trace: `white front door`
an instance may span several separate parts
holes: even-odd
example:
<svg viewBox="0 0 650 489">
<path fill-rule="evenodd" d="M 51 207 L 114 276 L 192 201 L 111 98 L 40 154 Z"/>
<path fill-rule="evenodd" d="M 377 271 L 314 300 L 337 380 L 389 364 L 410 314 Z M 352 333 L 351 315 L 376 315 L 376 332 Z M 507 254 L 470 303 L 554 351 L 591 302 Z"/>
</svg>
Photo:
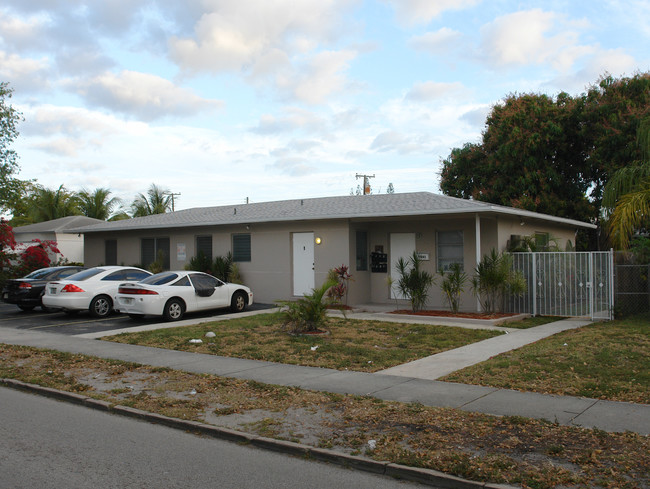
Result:
<svg viewBox="0 0 650 489">
<path fill-rule="evenodd" d="M 293 233 L 293 296 L 303 296 L 310 293 L 315 286 L 314 269 L 314 232 L 306 233 Z"/>
<path fill-rule="evenodd" d="M 391 290 L 391 299 L 406 299 L 398 288 L 398 283 L 400 276 L 396 266 L 397 261 L 402 257 L 406 261 L 412 257 L 413 253 L 416 249 L 414 233 L 392 233 L 390 236 L 390 272 L 393 283 Z"/>
</svg>

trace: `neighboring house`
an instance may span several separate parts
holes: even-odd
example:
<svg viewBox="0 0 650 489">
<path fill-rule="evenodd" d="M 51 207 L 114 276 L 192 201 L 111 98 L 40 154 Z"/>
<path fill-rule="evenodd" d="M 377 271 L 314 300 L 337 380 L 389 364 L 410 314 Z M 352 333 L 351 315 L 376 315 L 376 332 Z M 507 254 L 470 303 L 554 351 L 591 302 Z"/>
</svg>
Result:
<svg viewBox="0 0 650 489">
<path fill-rule="evenodd" d="M 165 252 L 166 269 L 183 269 L 198 250 L 212 258 L 232 252 L 234 261 L 238 263 L 243 280 L 254 292 L 256 301 L 270 303 L 303 295 L 324 282 L 329 269 L 348 264 L 354 280 L 350 283 L 349 304 L 392 303 L 396 297 L 388 283 L 388 276 L 398 279 L 393 267 L 399 257 L 407 257 L 417 250 L 431 274 L 446 269 L 454 262 L 460 262 L 470 277 L 478 261 L 493 248 L 504 250 L 509 240 L 525 235 L 534 235 L 540 240 L 554 238 L 563 249 L 568 240 L 574 243 L 577 229 L 594 229 L 595 225 L 517 209 L 423 192 L 413 193 L 316 198 L 189 209 L 170 213 L 112 222 L 106 222 L 74 230 L 85 234 L 85 264 L 89 266 L 101 264 L 137 264 L 146 267 L 154 260 L 159 250 Z M 447 307 L 438 288 L 433 286 L 427 307 Z M 470 294 L 469 283 L 461 304 L 464 310 L 476 310 L 476 301 Z"/>
<path fill-rule="evenodd" d="M 77 233 L 71 234 L 67 232 L 72 228 L 76 228 L 104 222 L 100 220 L 83 216 L 69 216 L 61 218 L 29 225 L 22 226 L 13 228 L 14 237 L 20 248 L 28 247 L 33 244 L 33 240 L 36 239 L 43 241 L 47 240 L 56 242 L 58 248 L 61 253 L 53 257 L 53 261 L 64 259 L 70 262 L 78 262 L 83 263 L 84 259 L 84 235 Z"/>
</svg>

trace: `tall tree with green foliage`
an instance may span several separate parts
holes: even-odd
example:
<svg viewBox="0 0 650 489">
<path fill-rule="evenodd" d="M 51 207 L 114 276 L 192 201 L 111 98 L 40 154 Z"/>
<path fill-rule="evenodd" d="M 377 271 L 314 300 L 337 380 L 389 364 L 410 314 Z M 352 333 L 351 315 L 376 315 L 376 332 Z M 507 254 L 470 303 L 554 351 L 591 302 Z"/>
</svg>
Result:
<svg viewBox="0 0 650 489">
<path fill-rule="evenodd" d="M 13 91 L 6 82 L 0 82 L 0 211 L 4 211 L 9 210 L 10 203 L 17 200 L 17 195 L 20 191 L 21 181 L 12 176 L 20 170 L 17 161 L 18 157 L 15 151 L 9 147 L 19 135 L 17 127 L 18 123 L 22 120 L 22 114 L 12 107 L 8 102 L 12 95 Z"/>
<path fill-rule="evenodd" d="M 152 183 L 145 196 L 140 192 L 131 205 L 131 208 L 133 217 L 139 217 L 156 214 L 162 214 L 171 211 L 172 204 L 171 195 L 168 189 L 161 188 Z"/>
<path fill-rule="evenodd" d="M 641 120 L 650 115 L 650 73 L 642 73 L 629 78 L 615 79 L 609 76 L 603 78 L 584 93 L 574 97 L 562 92 L 554 97 L 537 94 L 510 95 L 493 108 L 486 121 L 486 127 L 480 142 L 453 149 L 449 157 L 443 161 L 440 186 L 444 194 L 462 198 L 470 198 L 578 220 L 595 222 L 600 219 L 603 190 L 607 182 L 616 171 L 640 159 L 640 149 L 635 142 L 637 129 Z"/>
<path fill-rule="evenodd" d="M 563 217 L 587 220 L 595 213 L 586 195 L 590 183 L 583 176 L 585 172 L 584 149 L 579 133 L 579 114 L 582 103 L 573 99 L 568 94 L 562 93 L 554 99 L 545 95 L 529 94 L 508 96 L 502 104 L 496 105 L 488 117 L 482 143 L 465 145 L 462 149 L 454 149 L 449 158 L 444 161 L 441 177 L 441 189 L 448 195 L 485 201 Z"/>
<path fill-rule="evenodd" d="M 108 220 L 112 215 L 114 210 L 122 201 L 116 197 L 110 198 L 111 190 L 104 188 L 97 188 L 91 192 L 84 189 L 77 193 L 78 206 L 82 214 L 88 217 L 104 220 Z"/>
</svg>

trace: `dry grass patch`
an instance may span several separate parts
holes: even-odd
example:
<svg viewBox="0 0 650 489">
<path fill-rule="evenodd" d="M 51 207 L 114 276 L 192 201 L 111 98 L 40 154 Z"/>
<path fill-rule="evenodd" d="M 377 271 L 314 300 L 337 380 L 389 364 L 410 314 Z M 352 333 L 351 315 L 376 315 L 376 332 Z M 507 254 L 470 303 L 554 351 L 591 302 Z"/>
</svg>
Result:
<svg viewBox="0 0 650 489">
<path fill-rule="evenodd" d="M 453 327 L 328 318 L 326 328 L 330 334 L 326 336 L 291 336 L 282 329 L 281 314 L 274 313 L 190 326 L 136 333 L 127 333 L 105 339 L 110 341 L 233 357 L 335 369 L 374 372 L 502 334 L 497 331 L 475 330 Z M 199 344 L 188 343 L 190 339 L 202 339 L 203 343 Z M 211 330 L 217 335 L 213 338 L 206 338 L 205 334 Z"/>
<path fill-rule="evenodd" d="M 441 380 L 530 391 L 650 404 L 650 315 L 645 314 L 628 319 L 597 323 L 574 330 L 566 331 L 511 352 L 507 352 L 482 363 L 451 374 Z"/>
<path fill-rule="evenodd" d="M 558 487 L 648 488 L 650 484 L 650 438 L 631 433 L 620 434 L 570 427 L 518 417 L 497 417 L 448 409 L 425 407 L 419 404 L 387 402 L 367 397 L 347 396 L 176 371 L 71 354 L 0 344 L 0 378 L 12 378 L 73 392 L 178 418 L 196 420 L 249 432 L 313 445 L 408 465 L 429 468 L 478 481 L 513 484 L 543 489 Z M 375 440 L 375 449 L 370 449 L 369 440 Z"/>
</svg>

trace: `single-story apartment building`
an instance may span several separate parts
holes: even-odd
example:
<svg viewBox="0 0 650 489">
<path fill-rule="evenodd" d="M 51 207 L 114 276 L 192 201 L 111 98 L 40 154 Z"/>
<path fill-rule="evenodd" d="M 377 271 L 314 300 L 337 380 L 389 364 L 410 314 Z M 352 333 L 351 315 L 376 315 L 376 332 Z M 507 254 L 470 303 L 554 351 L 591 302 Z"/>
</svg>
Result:
<svg viewBox="0 0 650 489">
<path fill-rule="evenodd" d="M 76 228 L 104 222 L 104 221 L 84 216 L 75 215 L 13 228 L 14 237 L 20 249 L 33 245 L 35 240 L 56 242 L 60 253 L 53 257 L 53 261 L 65 260 L 68 262 L 84 262 L 84 238 L 83 234 L 75 232 L 70 234 L 70 229 Z"/>
<path fill-rule="evenodd" d="M 199 251 L 211 258 L 231 252 L 245 284 L 252 289 L 258 302 L 272 303 L 301 296 L 324 282 L 330 269 L 343 265 L 350 266 L 351 277 L 348 304 L 393 303 L 397 294 L 389 285 L 389 277 L 398 278 L 394 265 L 400 257 L 410 257 L 415 250 L 424 262 L 424 268 L 434 274 L 458 261 L 470 276 L 482 256 L 494 249 L 503 251 L 510 240 L 533 235 L 541 239 L 553 238 L 562 248 L 568 242 L 575 243 L 576 230 L 596 228 L 591 224 L 477 201 L 454 198 L 427 192 L 312 198 L 189 209 L 120 221 L 104 222 L 74 230 L 85 235 L 85 262 L 87 266 L 118 264 L 147 266 L 154 261 L 160 249 L 165 254 L 165 269 L 183 269 Z M 427 307 L 442 308 L 446 305 L 439 288 L 433 286 Z M 462 299 L 462 310 L 476 310 L 477 305 L 468 288 Z"/>
</svg>

